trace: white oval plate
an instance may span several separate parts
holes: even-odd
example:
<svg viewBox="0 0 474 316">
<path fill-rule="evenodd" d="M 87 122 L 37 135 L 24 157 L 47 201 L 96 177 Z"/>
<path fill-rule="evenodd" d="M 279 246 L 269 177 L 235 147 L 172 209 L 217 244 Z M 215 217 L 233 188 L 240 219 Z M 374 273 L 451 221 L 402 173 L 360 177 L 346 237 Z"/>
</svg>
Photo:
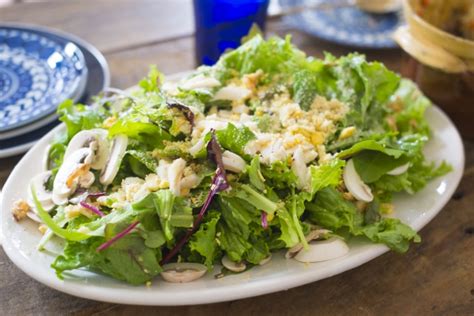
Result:
<svg viewBox="0 0 474 316">
<path fill-rule="evenodd" d="M 26 220 L 19 224 L 14 221 L 10 213 L 11 206 L 16 199 L 26 197 L 28 184 L 31 176 L 40 172 L 42 167 L 41 160 L 47 145 L 52 139 L 54 134 L 64 128 L 61 124 L 40 140 L 23 158 L 14 169 L 4 187 L 1 218 L 4 236 L 3 241 L 4 250 L 13 262 L 26 273 L 38 281 L 57 290 L 77 296 L 97 300 L 125 304 L 154 305 L 187 305 L 209 303 L 245 298 L 288 289 L 335 275 L 356 267 L 382 254 L 388 250 L 385 246 L 352 239 L 350 243 L 350 252 L 345 256 L 334 260 L 311 264 L 303 264 L 293 260 L 286 260 L 282 253 L 274 255 L 272 260 L 268 265 L 256 267 L 242 274 L 215 279 L 214 275 L 218 272 L 217 268 L 203 278 L 194 282 L 185 284 L 169 284 L 157 277 L 151 286 L 132 286 L 114 279 L 84 270 L 76 270 L 67 274 L 65 280 L 58 279 L 50 265 L 55 256 L 54 252 L 60 252 L 59 242 L 49 244 L 50 252 L 38 252 L 35 248 L 41 235 L 32 221 Z M 413 196 L 400 195 L 395 198 L 396 216 L 418 231 L 432 219 L 449 200 L 458 185 L 463 173 L 464 165 L 464 150 L 460 135 L 452 123 L 440 109 L 433 107 L 427 111 L 427 117 L 433 131 L 433 137 L 425 148 L 428 159 L 438 162 L 445 160 L 453 166 L 452 172 L 429 183 L 425 189 Z"/>
</svg>

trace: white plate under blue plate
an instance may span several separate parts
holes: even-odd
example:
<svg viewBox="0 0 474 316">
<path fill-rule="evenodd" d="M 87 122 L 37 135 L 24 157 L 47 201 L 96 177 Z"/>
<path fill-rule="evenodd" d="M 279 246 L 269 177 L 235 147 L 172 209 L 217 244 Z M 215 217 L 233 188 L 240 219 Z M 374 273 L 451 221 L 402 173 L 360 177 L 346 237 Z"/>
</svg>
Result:
<svg viewBox="0 0 474 316">
<path fill-rule="evenodd" d="M 284 290 L 332 276 L 356 267 L 388 251 L 387 247 L 359 240 L 349 242 L 350 251 L 346 256 L 323 262 L 307 264 L 285 259 L 283 253 L 276 253 L 268 264 L 255 267 L 243 273 L 218 279 L 214 278 L 218 268 L 204 277 L 191 283 L 177 284 L 167 283 L 157 277 L 150 286 L 133 286 L 96 273 L 81 269 L 68 272 L 64 280 L 58 279 L 54 271 L 50 266 L 55 257 L 54 252 L 60 251 L 59 242 L 53 242 L 47 245 L 49 251 L 41 252 L 37 251 L 36 246 L 41 236 L 36 224 L 28 220 L 16 224 L 10 212 L 14 201 L 27 196 L 27 189 L 32 175 L 43 171 L 40 157 L 44 155 L 46 147 L 52 140 L 55 133 L 64 131 L 64 125 L 61 125 L 41 139 L 22 159 L 12 172 L 3 189 L 0 219 L 3 231 L 3 248 L 10 259 L 22 270 L 37 281 L 63 292 L 78 296 L 96 300 L 125 304 L 154 305 L 191 305 L 232 300 Z M 434 134 L 424 150 L 428 159 L 438 162 L 445 160 L 453 166 L 453 171 L 432 181 L 422 190 L 414 195 L 401 194 L 394 197 L 395 215 L 418 231 L 425 225 L 432 220 L 449 200 L 456 189 L 462 176 L 464 168 L 464 155 L 463 144 L 456 128 L 443 112 L 434 106 L 427 111 L 426 116 Z"/>
<path fill-rule="evenodd" d="M 104 57 L 95 47 L 81 39 L 70 34 L 66 34 L 49 28 L 17 24 L 7 24 L 1 23 L 0 28 L 9 27 L 14 27 L 18 29 L 30 29 L 34 28 L 37 33 L 48 37 L 56 41 L 71 41 L 79 47 L 84 56 L 88 70 L 85 89 L 78 102 L 87 103 L 91 97 L 97 94 L 105 88 L 109 86 L 110 80 L 110 76 L 108 66 Z M 0 158 L 7 157 L 23 153 L 33 146 L 35 142 L 46 134 L 59 123 L 56 118 L 56 114 L 53 114 L 31 124 L 36 129 L 29 129 L 30 125 L 19 128 L 28 131 L 20 136 L 16 136 L 8 139 L 3 139 L 0 136 Z M 3 134 L 15 132 L 17 128 Z M 38 126 L 35 126 L 37 123 L 42 123 Z"/>
<path fill-rule="evenodd" d="M 397 47 L 391 36 L 401 22 L 401 14 L 397 12 L 382 14 L 373 14 L 363 11 L 354 5 L 349 7 L 337 7 L 329 9 L 312 10 L 308 10 L 302 13 L 286 16 L 283 20 L 292 27 L 325 40 L 344 45 L 362 48 L 393 48 Z M 310 0 L 279 0 L 283 8 L 290 6 L 300 6 L 305 4 L 315 2 Z M 323 2 L 331 3 L 331 0 L 319 0 Z"/>
<path fill-rule="evenodd" d="M 52 114 L 63 100 L 70 98 L 77 100 L 83 93 L 85 87 L 87 75 L 87 68 L 83 54 L 75 44 L 69 41 L 59 41 L 42 34 L 38 34 L 34 29 L 29 30 L 12 27 L 0 27 L 0 133 L 24 126 Z"/>
</svg>

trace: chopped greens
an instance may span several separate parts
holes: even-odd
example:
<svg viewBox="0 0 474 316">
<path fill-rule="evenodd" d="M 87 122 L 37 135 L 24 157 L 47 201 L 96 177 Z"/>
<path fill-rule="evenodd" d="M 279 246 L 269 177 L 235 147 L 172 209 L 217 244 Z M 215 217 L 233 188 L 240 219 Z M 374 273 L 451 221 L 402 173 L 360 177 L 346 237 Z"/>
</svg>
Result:
<svg viewBox="0 0 474 316">
<path fill-rule="evenodd" d="M 99 97 L 89 106 L 66 101 L 58 107 L 58 114 L 66 126 L 66 132 L 56 137 L 48 153 L 51 176 L 41 189 L 32 190 L 34 209 L 50 231 L 41 243 L 42 249 L 53 233 L 66 241 L 64 250 L 51 265 L 61 279 L 68 270 L 86 268 L 132 284 L 144 284 L 162 272 L 162 265 L 171 262 L 191 262 L 205 265 L 209 271 L 225 256 L 228 260 L 253 266 L 269 258 L 271 252 L 292 247 L 311 248 L 307 235 L 316 230 L 330 231 L 323 236 L 338 236 L 348 240 L 356 238 L 385 245 L 397 252 L 406 252 L 411 242 L 419 242 L 420 238 L 414 230 L 392 215 L 391 194 L 399 192 L 416 193 L 432 179 L 450 171 L 450 166 L 443 162 L 439 165 L 426 161 L 422 151 L 431 134 L 423 113 L 431 104 L 412 82 L 401 78 L 379 62 L 367 62 L 362 54 L 352 54 L 338 58 L 329 54 L 323 59 L 308 57 L 291 43 L 291 37 L 263 39 L 258 33 L 247 36 L 240 48 L 224 54 L 216 65 L 199 67 L 191 76 L 170 84 L 154 66 L 134 91 Z M 79 141 L 74 138 L 80 131 L 96 129 L 98 137 Z M 365 189 L 364 200 L 358 201 L 354 189 Z M 358 177 L 350 183 L 346 178 L 355 176 L 347 171 L 350 164 Z M 81 153 L 86 153 L 77 161 L 70 160 Z"/>
</svg>

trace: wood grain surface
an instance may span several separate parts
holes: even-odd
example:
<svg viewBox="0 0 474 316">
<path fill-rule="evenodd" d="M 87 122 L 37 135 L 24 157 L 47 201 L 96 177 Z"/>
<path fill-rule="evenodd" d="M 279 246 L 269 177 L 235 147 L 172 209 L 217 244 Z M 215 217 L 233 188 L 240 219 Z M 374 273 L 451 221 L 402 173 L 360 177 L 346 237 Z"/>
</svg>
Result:
<svg viewBox="0 0 474 316">
<path fill-rule="evenodd" d="M 421 231 L 422 243 L 413 246 L 407 254 L 388 253 L 360 267 L 321 281 L 285 291 L 253 298 L 216 304 L 182 307 L 144 307 L 102 303 L 70 296 L 46 287 L 30 278 L 13 265 L 0 248 L 0 315 L 7 315 L 171 315 L 396 315 L 474 315 L 474 142 L 465 140 L 466 152 L 466 169 L 462 182 L 455 195 L 438 216 Z M 46 25 L 76 34 L 91 42 L 104 52 L 111 69 L 113 87 L 125 88 L 134 84 L 145 75 L 150 64 L 155 64 L 166 74 L 193 69 L 192 6 L 189 0 L 166 1 L 138 0 L 120 0 L 76 1 L 70 0 L 47 3 L 26 3 L 0 9 L 0 21 L 18 21 Z M 269 23 L 269 33 L 282 35 L 292 33 L 295 44 L 310 55 L 321 56 L 325 50 L 338 55 L 350 52 L 351 48 L 339 46 L 315 39 L 289 28 L 282 21 L 274 20 Z M 365 51 L 369 59 L 382 61 L 395 71 L 400 69 L 400 50 L 381 51 Z M 21 157 L 0 159 L 0 188 L 6 180 L 13 167 Z"/>
</svg>

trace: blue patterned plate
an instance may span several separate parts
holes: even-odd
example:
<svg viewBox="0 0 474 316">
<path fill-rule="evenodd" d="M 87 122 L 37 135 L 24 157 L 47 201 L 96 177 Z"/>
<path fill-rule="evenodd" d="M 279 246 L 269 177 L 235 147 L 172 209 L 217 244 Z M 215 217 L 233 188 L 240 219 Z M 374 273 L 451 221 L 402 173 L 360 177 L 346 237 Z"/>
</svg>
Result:
<svg viewBox="0 0 474 316">
<path fill-rule="evenodd" d="M 87 68 L 83 54 L 77 46 L 69 41 L 59 41 L 38 33 L 33 29 L 21 29 L 13 27 L 0 27 L 0 133 L 29 124 L 52 114 L 63 100 L 70 98 L 77 100 L 83 93 L 87 79 Z"/>
<path fill-rule="evenodd" d="M 397 29 L 401 22 L 401 17 L 399 13 L 374 14 L 363 11 L 355 6 L 349 7 L 339 7 L 331 9 L 309 10 L 298 14 L 287 16 L 284 19 L 290 26 L 325 40 L 344 45 L 362 48 L 393 48 L 398 47 L 391 37 L 392 33 Z M 314 2 L 310 0 L 280 0 L 283 7 L 301 5 Z M 330 3 L 332 0 L 322 0 L 320 1 Z"/>
<path fill-rule="evenodd" d="M 84 55 L 87 68 L 87 75 L 86 86 L 84 91 L 78 102 L 85 104 L 92 100 L 91 98 L 101 92 L 104 88 L 109 86 L 110 80 L 109 68 L 104 57 L 95 47 L 81 39 L 70 34 L 63 33 L 53 29 L 37 26 L 7 23 L 0 23 L 0 29 L 7 27 L 14 27 L 18 29 L 30 29 L 34 28 L 36 33 L 43 35 L 56 41 L 70 41 L 77 45 Z M 11 132 L 16 131 L 15 129 L 6 133 L 0 134 L 0 159 L 20 154 L 25 152 L 34 145 L 37 141 L 60 123 L 57 119 L 55 114 L 50 115 L 31 124 L 35 125 L 41 122 L 44 124 L 36 126 L 32 129 L 29 129 L 31 125 L 19 129 L 27 130 L 21 136 L 2 138 L 1 136 L 6 135 Z"/>
</svg>

